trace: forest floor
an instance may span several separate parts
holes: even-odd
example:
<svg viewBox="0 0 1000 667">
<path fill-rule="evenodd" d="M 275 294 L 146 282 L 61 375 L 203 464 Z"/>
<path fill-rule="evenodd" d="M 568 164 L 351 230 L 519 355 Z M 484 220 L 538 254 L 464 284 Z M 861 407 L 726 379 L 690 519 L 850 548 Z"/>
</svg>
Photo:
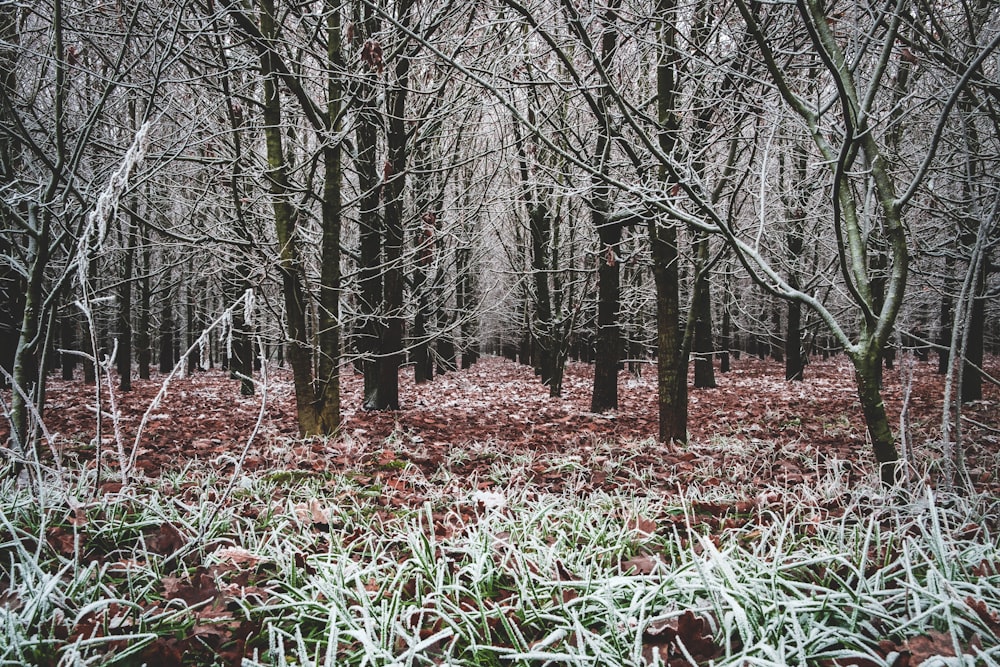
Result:
<svg viewBox="0 0 1000 667">
<path fill-rule="evenodd" d="M 984 400 L 964 407 L 963 448 L 971 489 L 952 494 L 940 484 L 942 383 L 932 363 L 904 363 L 885 374 L 885 399 L 894 426 L 904 403 L 909 482 L 897 491 L 881 489 L 846 359 L 812 360 L 803 382 L 785 382 L 781 364 L 743 357 L 712 388 L 690 392 L 690 445 L 670 447 L 656 443 L 655 367 L 620 377 L 620 410 L 600 415 L 589 412 L 591 368 L 570 364 L 561 398 L 551 398 L 528 368 L 496 357 L 415 387 L 408 372 L 401 384 L 401 412 L 361 411 L 361 378 L 344 369 L 342 434 L 332 438 L 299 439 L 288 371 L 273 368 L 257 396 L 241 397 L 238 384 L 216 369 L 182 378 L 136 381 L 132 392 L 102 397 L 101 447 L 97 457 L 95 386 L 52 380 L 45 421 L 48 443 L 30 485 L 0 469 L 0 665 L 230 665 L 239 667 L 329 665 L 785 665 L 909 667 L 1000 663 L 1000 389 L 987 385 Z M 132 482 L 123 486 L 119 465 L 136 448 Z"/>
<path fill-rule="evenodd" d="M 850 477 L 872 474 L 874 465 L 849 362 L 843 357 L 810 362 L 803 382 L 785 382 L 782 364 L 743 356 L 727 374 L 716 371 L 717 388 L 689 390 L 689 446 L 668 447 L 657 444 L 656 370 L 648 364 L 639 376 L 621 372 L 619 410 L 601 415 L 589 412 L 592 366 L 569 363 L 562 397 L 551 397 L 527 366 L 488 356 L 470 369 L 437 376 L 432 382 L 416 386 L 407 368 L 401 380 L 402 411 L 372 412 L 361 410 L 362 378 L 347 367 L 342 375 L 342 434 L 339 438 L 299 441 L 290 375 L 286 369 L 272 369 L 262 407 L 262 396 L 240 397 L 237 383 L 216 369 L 173 380 L 163 400 L 150 410 L 164 379 L 134 380 L 134 391 L 115 396 L 122 447 L 131 451 L 138 427 L 147 416 L 136 458 L 138 469 L 150 477 L 198 461 L 231 465 L 255 431 L 242 465 L 248 471 L 281 469 L 290 466 L 315 472 L 342 469 L 368 461 L 378 464 L 391 455 L 431 475 L 446 461 L 457 475 L 484 478 L 499 455 L 538 458 L 538 470 L 546 469 L 548 457 L 576 457 L 593 468 L 588 488 L 618 488 L 625 480 L 603 476 L 601 448 L 630 451 L 634 465 L 648 470 L 657 488 L 669 492 L 694 481 L 752 486 L 810 484 L 829 470 L 842 468 Z M 892 427 L 900 433 L 900 413 L 907 402 L 906 439 L 912 474 L 938 479 L 943 386 L 934 362 L 917 362 L 884 372 L 884 397 Z M 972 482 L 981 490 L 1000 493 L 1000 389 L 984 382 L 984 400 L 964 405 L 962 432 L 966 465 Z M 95 430 L 94 386 L 56 380 L 50 383 L 46 424 L 62 456 L 92 461 Z M 114 422 L 106 417 L 103 427 L 104 455 L 115 460 Z M 558 493 L 565 480 L 553 475 L 546 482 Z M 994 359 L 989 369 L 996 378 L 1000 361 Z"/>
</svg>

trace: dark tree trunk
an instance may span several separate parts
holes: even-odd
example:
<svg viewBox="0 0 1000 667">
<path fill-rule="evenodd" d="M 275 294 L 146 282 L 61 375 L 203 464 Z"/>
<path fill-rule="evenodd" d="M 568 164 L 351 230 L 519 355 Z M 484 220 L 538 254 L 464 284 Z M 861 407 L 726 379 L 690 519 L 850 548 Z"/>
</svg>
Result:
<svg viewBox="0 0 1000 667">
<path fill-rule="evenodd" d="M 547 253 L 550 231 L 549 211 L 544 203 L 539 202 L 529 209 L 529 221 L 531 234 L 532 270 L 534 289 L 533 346 L 534 350 L 533 359 L 536 371 L 544 385 L 550 386 L 553 378 L 552 322 Z"/>
<path fill-rule="evenodd" d="M 433 380 L 434 367 L 430 351 L 428 327 L 432 314 L 427 286 L 427 276 L 433 261 L 436 214 L 427 210 L 421 217 L 423 226 L 417 233 L 415 244 L 417 254 L 413 277 L 413 287 L 417 300 L 417 310 L 414 317 L 413 330 L 412 359 L 414 366 L 414 380 L 417 385 Z"/>
<path fill-rule="evenodd" d="M 128 216 L 127 230 L 125 234 L 126 244 L 120 287 L 117 320 L 117 353 L 116 360 L 119 379 L 119 387 L 123 392 L 132 391 L 132 304 L 134 269 L 138 228 L 139 221 L 136 209 L 138 202 L 133 200 Z"/>
<path fill-rule="evenodd" d="M 968 330 L 966 335 L 965 356 L 963 363 L 961 391 L 961 401 L 966 402 L 982 400 L 983 396 L 982 386 L 983 380 L 981 369 L 984 361 L 984 346 L 986 319 L 986 302 L 987 298 L 984 293 L 986 289 L 986 268 L 989 264 L 988 257 L 984 256 L 975 283 L 975 296 L 971 306 L 971 311 L 968 323 Z"/>
<path fill-rule="evenodd" d="M 622 229 L 621 223 L 609 220 L 609 188 L 603 176 L 609 169 L 611 137 L 611 123 L 606 110 L 612 103 L 611 92 L 606 84 L 597 99 L 598 123 L 595 156 L 598 161 L 600 174 L 593 175 L 594 194 L 591 201 L 591 216 L 601 244 L 598 256 L 598 296 L 594 378 L 590 411 L 597 413 L 618 409 L 618 372 L 621 359 L 621 329 L 619 319 L 620 297 L 620 271 L 619 258 Z M 612 68 L 617 49 L 617 2 L 611 2 L 603 17 L 604 26 L 601 38 L 601 65 L 609 72 Z"/>
<path fill-rule="evenodd" d="M 161 307 L 158 331 L 158 362 L 160 372 L 165 374 L 171 372 L 176 362 L 175 347 L 175 324 L 173 316 L 173 296 L 169 288 L 164 295 Z"/>
<path fill-rule="evenodd" d="M 659 441 L 687 443 L 687 373 L 688 361 L 683 352 L 683 342 L 681 332 L 679 291 L 680 283 L 676 221 L 665 221 L 654 215 L 648 223 L 656 292 Z M 680 120 L 676 111 L 676 103 L 679 90 L 679 59 L 677 44 L 677 0 L 657 0 L 655 9 L 659 35 L 659 61 L 657 65 L 657 118 L 659 125 L 658 140 L 660 148 L 665 154 L 671 154 L 678 143 Z M 663 188 L 677 188 L 665 165 L 660 164 L 658 178 Z"/>
<path fill-rule="evenodd" d="M 944 270 L 945 280 L 940 304 L 937 343 L 938 367 L 938 373 L 942 375 L 947 374 L 951 349 L 952 328 L 954 321 L 954 302 L 953 298 L 955 262 L 954 258 L 950 253 L 945 256 L 945 266 Z"/>
<path fill-rule="evenodd" d="M 140 242 L 142 250 L 141 270 L 142 274 L 138 282 L 140 291 L 138 314 L 137 312 L 138 327 L 136 332 L 136 349 L 138 365 L 138 375 L 140 379 L 150 380 L 150 369 L 152 353 L 151 346 L 151 285 L 150 281 L 151 261 L 151 254 L 150 245 L 143 224 L 140 228 Z"/>
<path fill-rule="evenodd" d="M 793 300 L 788 302 L 787 314 L 785 348 L 785 379 L 791 381 L 803 381 L 805 361 L 802 351 L 801 330 L 801 303 Z M 790 281 L 790 285 L 796 290 L 799 286 Z"/>
<path fill-rule="evenodd" d="M 722 315 L 719 347 L 720 345 L 720 371 L 725 374 L 731 370 L 730 355 L 730 348 L 732 347 L 731 334 L 732 323 L 731 320 L 730 291 L 727 287 L 725 296 L 725 300 Z"/>
<path fill-rule="evenodd" d="M 192 374 L 200 370 L 202 363 L 201 346 L 198 342 L 202 331 L 202 317 L 200 305 L 198 301 L 201 295 L 203 282 L 199 280 L 188 284 L 186 294 L 185 316 L 186 332 L 186 345 L 189 350 L 186 367 L 188 373 Z"/>
<path fill-rule="evenodd" d="M 713 388 L 717 386 L 714 373 L 713 356 L 714 351 L 713 334 L 712 307 L 708 272 L 709 252 L 708 237 L 700 237 L 695 247 L 696 263 L 695 281 L 692 308 L 693 320 L 694 384 L 695 388 Z"/>
<path fill-rule="evenodd" d="M 598 221 L 607 219 L 604 213 L 595 210 L 593 214 L 602 244 L 598 267 L 598 304 L 594 375 L 591 405 L 591 412 L 599 413 L 618 408 L 618 371 L 621 358 L 621 340 L 619 320 L 620 290 L 620 270 L 617 256 L 621 239 L 621 226 Z"/>
<path fill-rule="evenodd" d="M 466 369 L 470 368 L 478 359 L 478 343 L 476 337 L 476 327 L 474 307 L 475 300 L 474 293 L 474 282 L 471 264 L 472 251 L 470 246 L 464 246 L 456 250 L 456 268 L 457 274 L 456 309 L 461 322 L 460 330 L 462 338 L 461 361 L 461 368 Z"/>
<path fill-rule="evenodd" d="M 341 424 L 340 405 L 340 383 L 341 325 L 340 321 L 342 204 L 342 149 L 340 141 L 324 145 L 322 154 L 325 168 L 322 210 L 322 228 L 319 312 L 319 356 L 317 386 L 315 392 L 316 432 L 327 435 L 336 433 Z M 327 3 L 327 58 L 330 71 L 327 76 L 327 125 L 335 135 L 340 132 L 343 107 L 343 87 L 341 78 L 344 67 L 342 52 L 342 23 L 339 9 Z"/>
<path fill-rule="evenodd" d="M 361 321 L 358 331 L 359 337 L 357 347 L 363 358 L 364 380 L 364 408 L 370 410 L 384 409 L 385 405 L 383 397 L 379 395 L 380 383 L 380 371 L 379 356 L 382 350 L 383 327 L 378 315 L 383 301 L 382 268 L 382 250 L 383 222 L 379 212 L 380 192 L 377 164 L 377 131 L 382 119 L 378 109 L 375 85 L 376 70 L 370 66 L 367 72 L 362 72 L 357 80 L 357 89 L 354 97 L 357 108 L 357 117 L 355 126 L 356 152 L 355 162 L 360 193 L 360 235 L 359 306 Z M 359 52 L 366 40 L 379 31 L 378 21 L 371 9 L 359 7 L 355 22 L 354 37 Z"/>
<path fill-rule="evenodd" d="M 383 283 L 386 322 L 382 334 L 379 362 L 379 379 L 378 398 L 372 408 L 398 411 L 400 406 L 398 375 L 402 361 L 404 321 L 403 314 L 403 281 L 402 262 L 403 236 L 403 195 L 405 184 L 407 144 L 406 103 L 410 62 L 407 52 L 407 46 L 403 46 L 394 66 L 394 80 L 387 94 L 387 109 L 388 123 L 387 139 L 388 157 L 384 190 L 384 253 L 385 265 Z M 396 3 L 397 19 L 404 28 L 409 24 L 411 0 Z"/>
<path fill-rule="evenodd" d="M 78 362 L 78 356 L 74 353 L 77 349 L 77 327 L 76 306 L 67 303 L 66 309 L 59 318 L 60 326 L 60 345 L 63 351 L 60 356 L 61 366 L 61 376 L 63 380 L 70 381 L 74 379 L 74 372 Z"/>
</svg>

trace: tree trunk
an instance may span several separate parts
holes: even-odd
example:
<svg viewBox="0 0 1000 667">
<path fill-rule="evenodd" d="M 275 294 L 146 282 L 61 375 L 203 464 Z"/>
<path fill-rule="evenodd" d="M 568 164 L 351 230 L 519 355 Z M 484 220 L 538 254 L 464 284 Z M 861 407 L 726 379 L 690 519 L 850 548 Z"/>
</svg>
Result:
<svg viewBox="0 0 1000 667">
<path fill-rule="evenodd" d="M 456 250 L 456 269 L 457 275 L 456 310 L 461 322 L 460 330 L 462 339 L 461 352 L 461 368 L 468 369 L 478 360 L 478 344 L 476 340 L 476 328 L 474 307 L 473 278 L 471 263 L 472 249 L 466 245 Z"/>
<path fill-rule="evenodd" d="M 898 457 L 893 434 L 889 424 L 881 393 L 881 373 L 882 359 L 875 346 L 865 348 L 852 356 L 860 401 L 877 462 L 879 466 L 881 481 L 886 488 L 897 484 L 899 470 Z"/>
<path fill-rule="evenodd" d="M 360 238 L 359 299 L 360 321 L 357 347 L 362 356 L 364 380 L 364 409 L 369 410 L 385 409 L 384 398 L 379 395 L 380 383 L 380 367 L 379 358 L 382 348 L 383 329 L 379 314 L 383 299 L 382 270 L 382 219 L 380 213 L 380 190 L 377 169 L 377 131 L 382 117 L 376 106 L 375 65 L 373 61 L 367 67 L 368 71 L 359 73 L 354 98 L 357 109 L 357 117 L 355 126 L 356 152 L 355 162 L 360 193 L 359 205 Z M 367 39 L 378 32 L 378 22 L 372 10 L 359 4 L 354 29 L 355 48 L 361 52 Z"/>
<path fill-rule="evenodd" d="M 175 364 L 175 323 L 173 317 L 172 296 L 169 290 L 164 294 L 161 311 L 159 331 L 159 369 L 161 373 L 166 374 L 171 372 Z"/>
<path fill-rule="evenodd" d="M 693 317 L 694 387 L 699 388 L 715 388 L 716 384 L 713 362 L 714 345 L 712 333 L 713 327 L 711 298 L 708 274 L 709 250 L 709 242 L 707 237 L 701 236 L 695 245 L 696 267 L 692 311 Z"/>
<path fill-rule="evenodd" d="M 64 311 L 59 318 L 60 326 L 60 347 L 65 351 L 61 353 L 61 378 L 66 381 L 74 380 L 74 372 L 79 359 L 75 353 L 77 346 L 77 329 L 76 306 L 71 303 L 66 303 Z"/>
<path fill-rule="evenodd" d="M 657 374 L 659 429 L 659 441 L 687 443 L 687 359 L 683 354 L 683 344 L 680 326 L 679 279 L 677 235 L 677 227 L 674 221 L 663 222 L 660 217 L 653 215 L 648 223 L 656 293 L 657 328 Z M 671 154 L 679 138 L 679 118 L 676 111 L 676 101 L 679 85 L 679 56 L 677 50 L 676 0 L 657 0 L 656 9 L 659 37 L 659 51 L 657 67 L 657 118 L 659 126 L 658 137 L 660 148 L 665 154 Z M 661 164 L 657 173 L 663 189 L 677 189 L 665 166 Z"/>
<path fill-rule="evenodd" d="M 785 379 L 789 381 L 802 381 L 804 377 L 804 358 L 802 353 L 801 324 L 802 307 L 799 301 L 789 301 L 787 305 L 787 314 L 785 346 Z M 794 289 L 798 289 L 798 285 L 790 279 L 790 283 Z"/>
<path fill-rule="evenodd" d="M 317 414 L 317 432 L 324 434 L 334 434 L 340 427 L 340 359 L 341 331 L 340 316 L 342 200 L 341 190 L 342 178 L 342 143 L 335 141 L 324 146 L 323 159 L 325 168 L 322 213 L 322 234 L 319 309 L 319 349 L 318 382 L 314 403 Z M 341 77 L 344 70 L 341 45 L 342 29 L 340 11 L 332 2 L 327 2 L 327 58 L 330 69 L 327 79 L 327 123 L 334 137 L 341 131 L 340 117 L 343 109 L 343 94 Z"/>
<path fill-rule="evenodd" d="M 941 375 L 947 374 L 951 352 L 951 346 L 952 330 L 954 322 L 954 299 L 953 294 L 955 287 L 955 261 L 952 253 L 945 254 L 944 281 L 940 304 L 937 343 L 938 367 L 937 372 Z"/>
<path fill-rule="evenodd" d="M 187 373 L 192 374 L 200 370 L 203 362 L 201 354 L 202 350 L 198 342 L 202 332 L 202 316 L 198 301 L 201 296 L 204 282 L 200 279 L 193 282 L 189 281 L 186 287 L 185 322 L 186 330 L 186 345 L 190 351 L 187 358 Z M 189 274 L 194 268 L 189 265 Z"/>
<path fill-rule="evenodd" d="M 591 405 L 591 412 L 599 413 L 618 409 L 618 370 L 621 357 L 621 340 L 619 320 L 620 290 L 620 270 L 617 255 L 621 238 L 621 226 L 598 221 L 607 219 L 605 213 L 595 210 L 593 214 L 601 242 L 598 264 L 598 304 L 594 375 Z"/>
<path fill-rule="evenodd" d="M 141 276 L 139 282 L 139 306 L 137 315 L 138 327 L 135 335 L 139 379 L 150 380 L 151 348 L 150 322 L 151 310 L 151 287 L 150 283 L 151 255 L 150 245 L 145 230 L 145 225 L 140 225 L 140 232 L 139 241 L 142 249 L 141 258 Z"/>
<path fill-rule="evenodd" d="M 385 265 L 383 283 L 386 322 L 382 335 L 382 342 L 379 359 L 379 383 L 377 404 L 372 406 L 378 409 L 395 410 L 400 409 L 398 378 L 403 348 L 403 281 L 402 260 L 403 238 L 403 196 L 405 184 L 407 147 L 406 106 L 410 62 L 405 44 L 397 57 L 394 70 L 394 80 L 387 94 L 388 129 L 387 134 L 388 161 L 384 189 L 384 253 Z M 396 4 L 397 18 L 403 28 L 409 24 L 412 1 L 404 0 Z"/>
<path fill-rule="evenodd" d="M 15 390 L 11 392 L 11 410 L 10 414 L 11 434 L 16 451 L 26 455 L 30 437 L 29 428 L 29 412 L 30 398 L 37 382 L 43 381 L 38 376 L 39 343 L 41 331 L 44 271 L 48 258 L 49 212 L 39 211 L 32 205 L 28 215 L 38 220 L 39 235 L 29 240 L 29 256 L 33 257 L 25 287 L 23 312 L 19 336 L 15 351 L 11 376 Z M 40 243 L 37 239 L 46 241 Z"/>
<path fill-rule="evenodd" d="M 621 329 L 619 321 L 620 297 L 620 271 L 619 258 L 622 229 L 621 223 L 609 220 L 609 188 L 604 177 L 609 170 L 611 138 L 611 122 L 606 108 L 612 103 L 610 82 L 605 82 L 597 99 L 598 123 L 595 155 L 600 169 L 592 177 L 594 195 L 591 201 L 591 216 L 601 244 L 598 255 L 598 294 L 594 378 L 590 411 L 597 413 L 618 409 L 618 371 L 621 358 Z M 617 1 L 608 5 L 604 15 L 600 55 L 602 66 L 606 71 L 611 71 L 617 48 Z"/>
<path fill-rule="evenodd" d="M 534 363 L 543 385 L 551 387 L 554 374 L 554 360 L 551 300 L 549 285 L 549 263 L 547 259 L 551 225 L 549 209 L 544 202 L 538 201 L 530 207 L 528 212 L 531 238 L 531 260 L 534 285 L 534 312 L 532 329 L 535 354 Z"/>
<path fill-rule="evenodd" d="M 126 243 L 120 287 L 117 320 L 117 352 L 116 361 L 120 390 L 124 392 L 132 391 L 131 375 L 132 365 L 132 304 L 134 269 L 137 240 L 138 216 L 136 212 L 137 200 L 132 200 L 131 209 L 127 214 L 126 232 L 123 236 Z"/>
<path fill-rule="evenodd" d="M 417 309 L 414 319 L 412 337 L 412 359 L 414 367 L 414 380 L 417 385 L 432 380 L 434 369 L 433 362 L 430 352 L 428 329 L 432 314 L 427 286 L 427 276 L 433 261 L 436 215 L 431 211 L 425 211 L 421 218 L 423 225 L 418 232 L 414 243 L 417 255 L 413 274 L 413 289 L 417 299 Z"/>
<path fill-rule="evenodd" d="M 963 362 L 961 390 L 960 399 L 963 403 L 973 401 L 982 400 L 983 396 L 982 388 L 983 382 L 981 369 L 984 361 L 984 337 L 986 309 L 987 267 L 989 263 L 988 256 L 984 255 L 975 282 L 975 294 L 971 304 L 965 343 L 965 354 Z"/>
<path fill-rule="evenodd" d="M 727 373 L 731 370 L 731 353 L 730 351 L 733 346 L 732 335 L 732 319 L 731 310 L 732 294 L 727 277 L 724 291 L 722 317 L 719 346 L 720 350 L 720 372 Z"/>
<path fill-rule="evenodd" d="M 279 269 L 282 279 L 285 314 L 286 353 L 292 370 L 300 435 L 314 435 L 321 432 L 314 406 L 314 397 L 312 385 L 312 355 L 307 335 L 306 312 L 306 295 L 302 281 L 302 268 L 298 248 L 297 212 L 290 201 L 288 174 L 282 135 L 283 131 L 280 93 L 272 53 L 263 49 L 260 54 L 260 64 L 263 81 L 263 115 L 268 169 L 266 173 L 270 194 L 279 254 Z M 273 0 L 260 0 L 260 20 L 261 32 L 268 41 L 276 38 Z"/>
</svg>

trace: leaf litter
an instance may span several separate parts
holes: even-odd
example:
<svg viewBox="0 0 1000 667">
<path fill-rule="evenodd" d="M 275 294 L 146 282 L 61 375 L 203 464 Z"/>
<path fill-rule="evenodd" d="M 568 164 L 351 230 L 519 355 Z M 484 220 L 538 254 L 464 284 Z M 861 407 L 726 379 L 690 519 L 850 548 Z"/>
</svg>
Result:
<svg viewBox="0 0 1000 667">
<path fill-rule="evenodd" d="M 283 664 L 274 644 L 295 639 L 262 609 L 316 605 L 335 596 L 303 585 L 324 574 L 324 553 L 369 558 L 381 539 L 399 542 L 401 517 L 420 516 L 431 550 L 422 557 L 414 544 L 388 556 L 403 570 L 417 563 L 463 578 L 469 554 L 449 555 L 447 543 L 484 539 L 494 540 L 493 567 L 506 573 L 490 591 L 473 588 L 452 601 L 455 614 L 480 613 L 479 640 L 506 661 L 563 663 L 612 649 L 605 645 L 616 627 L 633 627 L 636 649 L 629 664 L 724 664 L 751 650 L 753 639 L 704 598 L 672 603 L 674 611 L 647 619 L 578 618 L 574 609 L 592 612 L 596 572 L 608 567 L 622 581 L 667 579 L 692 566 L 674 551 L 708 559 L 720 549 L 752 550 L 786 529 L 793 515 L 798 539 L 815 539 L 833 526 L 854 524 L 873 466 L 844 360 L 812 363 L 803 383 L 786 383 L 776 365 L 745 358 L 711 390 L 692 390 L 689 446 L 668 448 L 655 443 L 655 374 L 621 377 L 619 410 L 601 415 L 589 413 L 589 367 L 570 364 L 564 397 L 552 399 L 527 367 L 488 357 L 471 369 L 442 376 L 422 386 L 403 379 L 404 411 L 371 413 L 359 409 L 361 380 L 344 368 L 344 427 L 336 439 L 298 439 L 289 376 L 274 372 L 262 435 L 243 461 L 244 472 L 271 481 L 267 497 L 236 493 L 227 499 L 230 521 L 279 522 L 278 531 L 305 531 L 286 547 L 243 545 L 237 532 L 208 544 L 163 511 L 135 531 L 142 555 L 102 543 L 79 509 L 45 530 L 46 543 L 61 558 L 83 557 L 110 564 L 109 571 L 134 573 L 150 566 L 146 559 L 166 560 L 194 545 L 194 552 L 160 574 L 136 610 L 109 604 L 101 616 L 83 615 L 64 633 L 66 639 L 108 636 L 107 653 L 124 653 L 112 637 L 142 626 L 137 617 L 186 619 L 183 634 L 149 636 L 139 656 L 150 664 L 194 664 L 210 658 L 223 664 Z M 140 441 L 138 465 L 148 485 L 185 507 L 220 497 L 206 480 L 226 478 L 258 415 L 257 398 L 239 396 L 237 385 L 220 372 L 204 372 L 176 381 Z M 510 528 L 491 533 L 492 522 L 565 498 L 639 498 L 658 497 L 654 505 L 604 515 L 615 528 L 593 555 L 526 558 Z M 955 655 L 956 644 L 973 654 L 997 639 L 1000 611 L 993 595 L 968 594 L 956 600 L 974 631 L 923 627 L 871 639 L 870 659 L 835 641 L 814 652 L 815 664 L 919 664 L 930 657 Z M 45 420 L 64 461 L 93 470 L 93 399 L 85 385 L 56 381 Z M 941 381 L 926 364 L 918 366 L 909 406 L 915 462 L 931 473 L 937 456 L 934 426 L 940 415 Z M 396 637 L 382 654 L 445 656 L 467 632 L 448 620 L 447 608 L 425 605 L 409 617 L 417 635 Z M 979 492 L 998 495 L 996 434 L 971 424 L 966 431 L 967 463 Z M 542 628 L 507 603 L 527 598 L 510 573 L 551 591 L 543 605 L 570 611 L 577 623 L 557 632 Z M 895 555 L 872 547 L 864 569 L 820 564 L 802 570 L 809 581 L 850 583 L 855 577 L 882 576 Z M 363 579 L 358 594 L 395 601 L 391 577 L 396 577 L 406 599 L 418 600 L 427 580 L 388 572 Z M 158 386 L 155 378 L 116 398 L 127 442 Z M 954 539 L 974 544 L 997 539 L 996 517 L 953 527 Z M 996 425 L 999 394 L 989 386 L 985 400 L 966 408 L 976 423 Z M 894 373 L 887 371 L 885 395 L 889 412 L 898 411 L 902 390 Z M 997 579 L 989 558 L 980 558 L 968 569 L 985 581 Z M 345 638 L 333 651 L 358 656 L 374 647 Z M 567 549 L 558 530 L 539 539 L 554 549 Z M 109 479 L 101 489 L 107 499 L 119 493 L 122 486 Z M 24 600 L 6 592 L 6 608 L 17 610 Z"/>
</svg>

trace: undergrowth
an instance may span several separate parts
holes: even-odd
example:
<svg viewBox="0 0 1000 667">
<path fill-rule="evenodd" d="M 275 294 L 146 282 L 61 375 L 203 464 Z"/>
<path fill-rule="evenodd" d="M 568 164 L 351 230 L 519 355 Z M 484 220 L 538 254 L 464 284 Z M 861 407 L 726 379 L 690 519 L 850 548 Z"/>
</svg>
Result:
<svg viewBox="0 0 1000 667">
<path fill-rule="evenodd" d="M 0 664 L 5 665 L 496 665 L 787 665 L 1000 664 L 1000 530 L 997 498 L 941 496 L 926 488 L 887 498 L 880 489 L 827 475 L 824 489 L 691 488 L 675 494 L 600 491 L 551 493 L 527 480 L 519 463 L 497 461 L 481 480 L 441 474 L 429 479 L 403 463 L 346 474 L 245 474 L 230 487 L 230 478 L 194 467 L 91 500 L 92 469 L 30 488 L 0 477 Z M 585 475 L 578 461 L 553 461 L 551 469 L 567 476 Z"/>
</svg>

